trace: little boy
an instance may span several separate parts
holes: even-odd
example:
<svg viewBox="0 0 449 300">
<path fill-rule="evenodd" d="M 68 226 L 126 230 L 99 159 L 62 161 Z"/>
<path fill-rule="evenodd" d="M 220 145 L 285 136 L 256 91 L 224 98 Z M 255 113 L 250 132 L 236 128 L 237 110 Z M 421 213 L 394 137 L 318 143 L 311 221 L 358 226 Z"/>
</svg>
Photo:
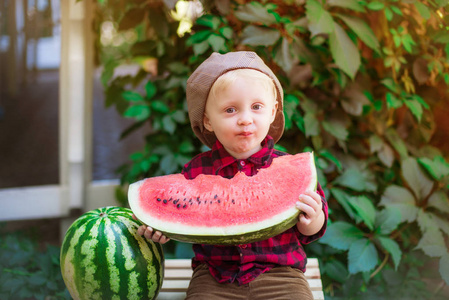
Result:
<svg viewBox="0 0 449 300">
<path fill-rule="evenodd" d="M 272 148 L 282 135 L 284 126 L 283 101 L 283 90 L 276 76 L 254 52 L 241 51 L 224 54 L 214 53 L 200 65 L 187 81 L 187 101 L 190 121 L 195 135 L 212 150 L 197 155 L 184 166 L 183 173 L 187 179 L 192 179 L 201 174 L 212 174 L 230 178 L 240 171 L 250 176 L 256 174 L 259 169 L 269 167 L 274 158 L 288 154 Z M 307 260 L 302 244 L 307 244 L 321 237 L 325 233 L 327 218 L 327 205 L 322 188 L 318 185 L 318 192 L 310 191 L 298 196 L 297 206 L 301 213 L 295 226 L 281 234 L 263 241 L 237 246 L 193 245 L 195 256 L 192 261 L 193 275 L 187 293 L 187 299 L 258 299 L 314 299 L 304 275 Z M 138 233 L 156 242 L 164 243 L 170 240 L 161 233 L 145 226 L 140 226 Z"/>
</svg>

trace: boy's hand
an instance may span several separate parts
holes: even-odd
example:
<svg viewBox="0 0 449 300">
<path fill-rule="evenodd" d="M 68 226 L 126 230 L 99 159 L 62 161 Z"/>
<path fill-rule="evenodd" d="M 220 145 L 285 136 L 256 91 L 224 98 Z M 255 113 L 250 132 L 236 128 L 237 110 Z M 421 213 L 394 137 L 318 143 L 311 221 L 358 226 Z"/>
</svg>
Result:
<svg viewBox="0 0 449 300">
<path fill-rule="evenodd" d="M 298 218 L 297 228 L 302 234 L 307 235 L 312 235 L 318 232 L 322 228 L 325 219 L 323 210 L 322 209 L 322 203 L 321 196 L 316 192 L 312 191 L 308 191 L 303 194 L 299 196 L 299 200 L 296 204 L 296 206 L 301 212 Z"/>
<path fill-rule="evenodd" d="M 147 239 L 157 243 L 164 244 L 170 240 L 169 238 L 168 238 L 159 231 L 154 231 L 151 227 L 144 225 L 142 225 L 138 228 L 137 233 L 142 236 L 143 236 Z M 133 218 L 137 220 L 137 218 L 133 213 Z"/>
</svg>

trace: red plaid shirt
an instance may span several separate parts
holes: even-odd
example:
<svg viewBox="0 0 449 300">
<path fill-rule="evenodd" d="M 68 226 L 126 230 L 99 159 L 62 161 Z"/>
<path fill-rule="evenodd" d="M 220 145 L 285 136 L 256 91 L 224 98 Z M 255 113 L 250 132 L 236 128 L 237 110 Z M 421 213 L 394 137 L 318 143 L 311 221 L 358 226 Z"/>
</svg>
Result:
<svg viewBox="0 0 449 300">
<path fill-rule="evenodd" d="M 195 255 L 192 261 L 192 267 L 195 268 L 202 263 L 206 263 L 213 277 L 220 283 L 231 283 L 235 281 L 240 285 L 249 283 L 259 275 L 279 265 L 290 266 L 305 271 L 307 259 L 302 244 L 307 244 L 321 237 L 325 233 L 328 214 L 326 202 L 322 188 L 318 185 L 318 193 L 322 196 L 323 208 L 326 219 L 325 224 L 319 232 L 312 236 L 305 236 L 300 233 L 295 226 L 280 234 L 267 240 L 236 246 L 222 246 L 193 244 Z M 268 167 L 274 158 L 288 154 L 274 149 L 274 143 L 272 138 L 268 136 L 262 143 L 263 148 L 258 152 L 245 160 L 234 159 L 217 140 L 212 150 L 199 154 L 184 166 L 183 173 L 187 179 L 192 179 L 201 174 L 210 174 L 219 175 L 231 179 L 239 170 L 250 176 L 256 174 L 258 169 Z"/>
</svg>

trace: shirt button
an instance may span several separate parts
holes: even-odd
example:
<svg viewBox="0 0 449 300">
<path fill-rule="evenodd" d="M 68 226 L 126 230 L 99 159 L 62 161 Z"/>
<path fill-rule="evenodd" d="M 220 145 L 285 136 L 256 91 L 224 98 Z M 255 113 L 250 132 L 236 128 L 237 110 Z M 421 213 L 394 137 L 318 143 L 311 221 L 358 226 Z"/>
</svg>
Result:
<svg viewBox="0 0 449 300">
<path fill-rule="evenodd" d="M 240 253 L 240 257 L 243 257 L 243 253 Z"/>
<path fill-rule="evenodd" d="M 241 166 L 245 166 L 246 162 L 245 164 L 245 161 L 241 160 L 243 161 L 240 161 Z"/>
</svg>

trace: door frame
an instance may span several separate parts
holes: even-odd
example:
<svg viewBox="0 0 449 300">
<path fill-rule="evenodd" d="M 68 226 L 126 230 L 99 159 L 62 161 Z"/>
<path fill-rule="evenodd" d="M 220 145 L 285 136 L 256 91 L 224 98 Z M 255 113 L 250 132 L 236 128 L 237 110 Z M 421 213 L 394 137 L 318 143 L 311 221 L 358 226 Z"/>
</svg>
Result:
<svg viewBox="0 0 449 300">
<path fill-rule="evenodd" d="M 62 217 L 67 217 L 73 209 L 85 211 L 108 205 L 118 205 L 113 194 L 119 180 L 92 181 L 93 104 L 93 81 L 94 33 L 91 26 L 94 12 L 94 1 L 60 0 L 61 12 L 61 54 L 59 96 L 59 184 L 0 189 L 0 221 Z"/>
</svg>

